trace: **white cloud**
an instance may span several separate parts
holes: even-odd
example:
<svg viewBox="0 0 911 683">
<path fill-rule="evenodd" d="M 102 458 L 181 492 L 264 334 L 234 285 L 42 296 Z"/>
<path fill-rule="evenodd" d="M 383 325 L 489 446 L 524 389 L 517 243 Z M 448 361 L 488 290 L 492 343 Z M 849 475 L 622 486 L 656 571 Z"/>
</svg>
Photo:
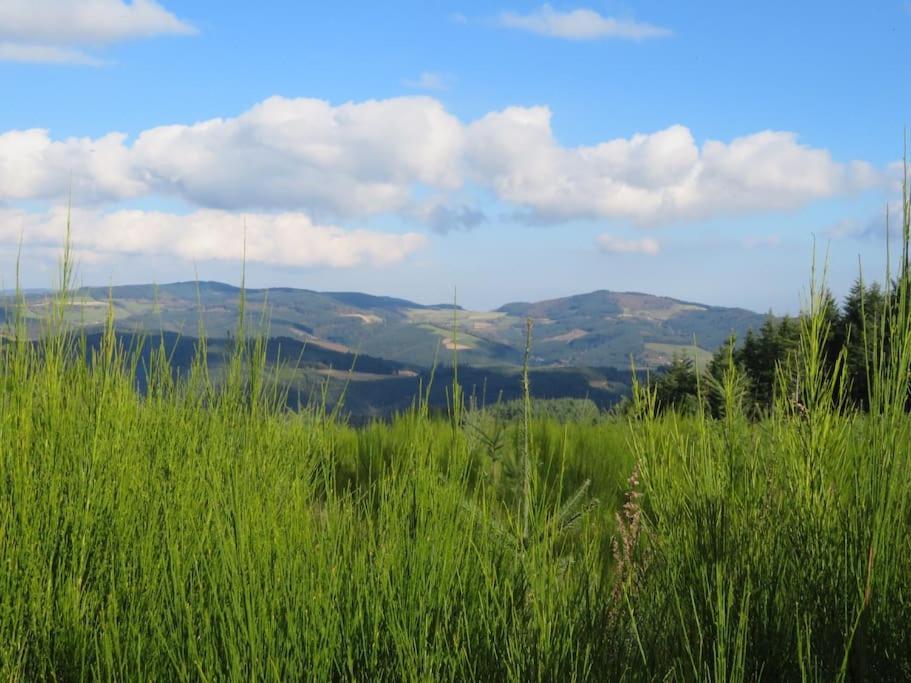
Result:
<svg viewBox="0 0 911 683">
<path fill-rule="evenodd" d="M 130 4 L 120 0 L 4 0 L 0 7 L 0 38 L 24 43 L 65 45 L 84 44 L 102 44 L 169 34 L 191 34 L 195 32 L 192 26 L 179 19 L 153 0 L 134 0 Z"/>
<path fill-rule="evenodd" d="M 577 9 L 566 12 L 557 11 L 548 4 L 544 4 L 537 10 L 528 14 L 520 14 L 513 12 L 502 13 L 499 18 L 499 24 L 504 27 L 523 30 L 537 34 L 571 40 L 592 40 L 606 38 L 616 38 L 638 40 L 668 36 L 672 32 L 665 28 L 642 22 L 606 17 L 591 9 Z"/>
<path fill-rule="evenodd" d="M 155 191 L 180 196 L 199 205 L 220 208 L 305 208 L 340 215 L 360 215 L 396 211 L 408 206 L 414 184 L 454 188 L 460 183 L 459 164 L 463 132 L 461 124 L 435 100 L 425 97 L 401 98 L 333 106 L 322 100 L 272 97 L 235 119 L 215 119 L 190 126 L 171 126 L 152 129 L 140 134 L 131 151 L 138 175 Z"/>
<path fill-rule="evenodd" d="M 71 138 L 64 141 L 53 141 L 46 130 L 32 129 L 0 134 L 0 200 L 60 199 L 72 191 L 73 196 L 81 203 L 95 203 L 106 200 L 139 196 L 147 191 L 147 185 L 135 178 L 130 160 L 130 151 L 125 145 L 125 136 L 114 132 L 97 139 Z"/>
<path fill-rule="evenodd" d="M 75 205 L 149 196 L 172 197 L 202 208 L 234 210 L 302 210 L 319 220 L 393 213 L 407 219 L 420 217 L 428 196 L 447 196 L 461 188 L 481 188 L 544 224 L 577 219 L 608 219 L 649 226 L 760 212 L 793 210 L 812 202 L 891 183 L 890 171 L 876 170 L 864 162 L 836 163 L 827 150 L 803 145 L 792 132 L 763 131 L 727 141 L 707 141 L 698 146 L 690 130 L 680 124 L 659 131 L 577 147 L 560 145 L 551 128 L 551 111 L 545 107 L 514 107 L 494 112 L 466 125 L 454 117 L 436 99 L 420 96 L 333 105 L 321 100 L 272 97 L 238 116 L 148 129 L 132 140 L 117 132 L 98 138 L 53 139 L 45 129 L 0 133 L 0 200 L 63 199 L 71 188 Z"/>
<path fill-rule="evenodd" d="M 396 234 L 365 230 L 346 230 L 333 226 L 316 225 L 306 214 L 296 213 L 239 215 L 217 210 L 201 210 L 185 215 L 134 210 L 125 210 L 106 213 L 95 210 L 75 209 L 72 214 L 72 234 L 74 245 L 80 253 L 95 259 L 112 254 L 137 254 L 167 256 L 188 260 L 241 260 L 246 239 L 246 260 L 286 266 L 325 267 L 386 266 L 397 263 L 426 246 L 427 238 L 419 233 Z M 41 213 L 12 209 L 0 210 L 0 241 L 11 244 L 22 238 L 24 243 L 39 247 L 56 245 L 62 243 L 67 217 L 66 208 L 57 208 Z"/>
<path fill-rule="evenodd" d="M 396 211 L 409 206 L 414 185 L 453 188 L 461 183 L 459 168 L 464 128 L 434 99 L 419 97 L 345 104 L 335 107 L 321 100 L 273 98 L 232 119 L 214 119 L 191 125 L 175 125 L 148 129 L 129 146 L 124 135 L 115 132 L 98 139 L 74 138 L 55 142 L 45 130 L 12 131 L 0 135 L 0 199 L 44 199 L 65 196 L 72 183 L 74 203 L 80 204 L 156 193 L 181 198 L 202 207 L 232 209 L 306 209 L 320 214 L 361 215 Z"/>
<path fill-rule="evenodd" d="M 601 250 L 608 253 L 614 253 L 625 254 L 636 253 L 652 255 L 657 254 L 661 248 L 659 244 L 654 238 L 630 239 L 625 239 L 606 233 L 600 235 L 596 238 L 596 242 Z"/>
<path fill-rule="evenodd" d="M 493 187 L 501 198 L 528 208 L 541 220 L 564 220 L 580 218 L 610 218 L 627 220 L 642 225 L 701 219 L 758 211 L 795 209 L 809 202 L 863 189 L 882 182 L 882 175 L 863 162 L 843 164 L 833 161 L 828 151 L 800 145 L 792 132 L 764 131 L 725 142 L 708 141 L 698 148 L 690 131 L 680 124 L 654 133 L 610 140 L 596 145 L 570 148 L 559 145 L 550 126 L 551 113 L 546 107 L 512 108 L 487 115 L 469 126 L 467 163 L 478 182 Z"/>
<path fill-rule="evenodd" d="M 0 7 L 0 60 L 43 63 L 64 63 L 90 65 L 98 65 L 100 60 L 75 48 L 76 46 L 101 45 L 135 39 L 166 35 L 189 35 L 197 32 L 191 25 L 181 20 L 153 0 L 134 0 L 130 3 L 119 0 L 3 0 Z"/>
<path fill-rule="evenodd" d="M 419 77 L 415 79 L 406 79 L 401 82 L 405 87 L 422 90 L 441 91 L 449 89 L 449 81 L 444 75 L 437 73 L 425 71 L 421 73 Z"/>
</svg>

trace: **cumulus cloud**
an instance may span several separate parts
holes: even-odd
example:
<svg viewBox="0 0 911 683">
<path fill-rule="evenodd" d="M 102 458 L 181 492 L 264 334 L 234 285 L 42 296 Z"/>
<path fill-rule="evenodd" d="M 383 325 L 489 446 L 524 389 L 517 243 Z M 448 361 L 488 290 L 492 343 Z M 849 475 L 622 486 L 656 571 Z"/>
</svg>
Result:
<svg viewBox="0 0 911 683">
<path fill-rule="evenodd" d="M 195 33 L 195 29 L 153 0 L 134 0 L 130 3 L 119 0 L 4 0 L 0 5 L 0 60 L 98 65 L 99 61 L 76 46 L 96 46 L 133 39 L 165 35 L 186 35 Z"/>
<path fill-rule="evenodd" d="M 321 100 L 272 97 L 238 116 L 148 129 L 131 141 L 117 132 L 98 138 L 53 139 L 45 129 L 0 133 L 0 201 L 62 198 L 72 186 L 74 203 L 87 204 L 152 195 L 175 198 L 202 208 L 233 210 L 302 210 L 320 221 L 380 214 L 421 217 L 422 198 L 470 186 L 488 190 L 536 223 L 550 223 L 579 219 L 612 219 L 647 226 L 758 212 L 795 209 L 814 201 L 890 184 L 890 173 L 861 162 L 837 163 L 827 150 L 805 146 L 790 132 L 764 131 L 727 141 L 707 141 L 698 146 L 690 130 L 682 125 L 580 147 L 565 147 L 555 137 L 547 107 L 510 107 L 465 124 L 450 114 L 437 99 L 421 96 L 334 105 Z M 470 211 L 442 209 L 439 219 L 479 223 Z"/>
<path fill-rule="evenodd" d="M 653 133 L 611 140 L 596 145 L 568 148 L 560 145 L 553 135 L 548 107 L 514 107 L 487 115 L 469 126 L 467 164 L 479 181 L 493 187 L 502 199 L 527 207 L 545 219 L 606 218 L 625 219 L 641 225 L 700 219 L 757 211 L 794 209 L 809 202 L 870 187 L 882 181 L 881 176 L 867 163 L 837 164 L 826 150 L 802 146 L 792 132 L 764 131 L 725 142 L 707 141 L 699 148 L 688 128 L 678 125 Z"/>
<path fill-rule="evenodd" d="M 152 129 L 141 134 L 131 149 L 138 175 L 155 191 L 182 197 L 199 205 L 220 208 L 305 208 L 340 215 L 361 215 L 395 211 L 408 206 L 414 184 L 454 188 L 460 181 L 458 162 L 462 141 L 462 125 L 433 98 L 419 97 L 349 103 L 334 107 L 322 100 L 272 97 L 237 118 L 211 120 L 190 126 L 177 125 Z"/>
<path fill-rule="evenodd" d="M 541 35 L 571 40 L 590 40 L 612 38 L 639 40 L 669 36 L 671 30 L 643 22 L 606 17 L 591 9 L 577 9 L 566 12 L 557 11 L 547 3 L 529 14 L 507 12 L 500 15 L 499 24 L 503 27 L 522 30 Z"/>
<path fill-rule="evenodd" d="M 31 129 L 0 134 L 0 200 L 60 199 L 70 192 L 81 202 L 92 203 L 108 200 L 134 197 L 147 192 L 147 185 L 135 177 L 124 134 L 112 133 L 96 139 L 84 138 L 70 138 L 64 141 L 53 141 L 47 130 Z"/>
<path fill-rule="evenodd" d="M 596 242 L 599 248 L 604 252 L 609 253 L 628 254 L 635 253 L 651 255 L 657 254 L 661 248 L 659 244 L 654 238 L 630 239 L 625 239 L 606 233 L 600 235 L 596 238 Z"/>
<path fill-rule="evenodd" d="M 339 227 L 318 225 L 303 213 L 255 214 L 244 217 L 218 210 L 199 210 L 186 215 L 138 210 L 124 210 L 106 213 L 88 209 L 76 209 L 72 215 L 74 247 L 93 259 L 110 254 L 140 254 L 169 256 L 189 260 L 241 260 L 246 242 L 246 260 L 286 266 L 311 267 L 320 266 L 338 268 L 368 265 L 381 267 L 396 264 L 427 245 L 426 237 L 417 233 L 396 234 L 365 230 L 345 230 Z M 24 243 L 43 247 L 57 245 L 62 241 L 67 215 L 66 209 L 57 208 L 44 212 L 31 212 L 15 209 L 0 209 L 0 242 L 16 243 L 21 237 Z"/>
</svg>

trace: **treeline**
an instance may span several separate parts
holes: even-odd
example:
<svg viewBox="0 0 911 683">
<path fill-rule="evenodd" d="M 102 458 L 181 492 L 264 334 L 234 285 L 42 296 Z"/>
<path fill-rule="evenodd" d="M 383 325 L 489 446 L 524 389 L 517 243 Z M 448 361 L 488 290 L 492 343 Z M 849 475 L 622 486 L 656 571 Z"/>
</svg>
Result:
<svg viewBox="0 0 911 683">
<path fill-rule="evenodd" d="M 732 336 L 715 352 L 712 359 L 700 374 L 691 357 L 679 355 L 649 384 L 655 393 L 657 411 L 673 410 L 693 413 L 702 401 L 711 414 L 718 416 L 722 410 L 721 386 L 726 375 L 732 375 L 747 414 L 758 416 L 770 408 L 780 388 L 779 372 L 787 369 L 797 353 L 801 337 L 801 328 L 807 318 L 786 316 L 777 319 L 770 314 L 759 331 L 750 330 L 741 341 Z M 868 368 L 874 361 L 872 339 L 887 340 L 889 335 L 883 335 L 883 326 L 888 319 L 888 307 L 897 305 L 877 283 L 867 286 L 858 278 L 840 308 L 830 290 L 823 290 L 819 307 L 823 317 L 823 364 L 828 373 L 838 369 L 846 374 L 847 400 L 862 410 L 868 403 Z"/>
</svg>

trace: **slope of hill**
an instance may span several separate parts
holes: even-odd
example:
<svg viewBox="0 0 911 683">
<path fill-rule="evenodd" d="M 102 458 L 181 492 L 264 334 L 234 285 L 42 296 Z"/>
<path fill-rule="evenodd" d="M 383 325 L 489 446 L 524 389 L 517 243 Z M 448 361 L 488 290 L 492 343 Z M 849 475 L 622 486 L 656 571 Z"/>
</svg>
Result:
<svg viewBox="0 0 911 683">
<path fill-rule="evenodd" d="M 632 359 L 642 369 L 667 364 L 675 352 L 692 353 L 702 361 L 733 332 L 739 336 L 761 325 L 765 316 L 742 309 L 711 306 L 641 293 L 603 291 L 532 303 L 509 303 L 493 311 L 472 311 L 446 304 L 424 305 L 401 299 L 350 292 L 318 292 L 301 288 L 246 289 L 247 327 L 266 331 L 269 337 L 286 337 L 330 352 L 365 355 L 419 367 L 430 367 L 437 358 L 447 359 L 457 349 L 462 363 L 476 367 L 513 366 L 521 363 L 524 341 L 524 323 L 526 316 L 535 319 L 533 361 L 536 366 L 628 368 Z M 196 337 L 201 325 L 211 338 L 229 338 L 237 328 L 241 289 L 218 282 L 184 282 L 158 286 L 140 285 L 83 288 L 75 292 L 71 318 L 90 329 L 104 322 L 108 303 L 113 306 L 118 328 L 126 332 L 175 332 Z M 45 309 L 43 295 L 28 296 L 30 317 L 37 321 Z"/>
<path fill-rule="evenodd" d="M 333 410 L 344 394 L 343 413 L 356 419 L 384 417 L 409 409 L 418 397 L 426 399 L 433 410 L 446 410 L 451 400 L 453 369 L 447 365 L 431 368 L 405 364 L 369 356 L 333 351 L 286 337 L 272 337 L 265 344 L 266 360 L 275 371 L 272 376 L 292 409 L 315 401 Z M 601 408 L 608 408 L 629 392 L 632 378 L 631 371 L 611 368 L 538 368 L 530 372 L 534 398 L 586 398 Z M 143 392 L 146 388 L 146 370 L 159 346 L 163 346 L 175 374 L 187 373 L 197 354 L 198 339 L 169 332 L 139 335 L 120 331 L 117 339 L 127 351 L 139 350 L 140 356 L 136 368 L 137 387 Z M 518 399 L 522 394 L 522 376 L 518 367 L 493 367 L 475 368 L 462 365 L 459 369 L 459 382 L 473 404 L 480 406 Z M 206 346 L 208 367 L 216 382 L 220 378 L 233 351 L 233 342 L 229 339 L 210 339 Z M 100 347 L 103 332 L 92 332 L 86 335 L 86 351 L 89 356 Z"/>
<path fill-rule="evenodd" d="M 502 306 L 498 311 L 513 317 L 531 317 L 537 321 L 539 327 L 535 352 L 538 357 L 572 365 L 628 365 L 631 357 L 642 367 L 652 367 L 667 363 L 675 352 L 695 349 L 697 360 L 704 357 L 723 343 L 732 332 L 741 338 L 748 329 L 760 327 L 765 316 L 743 309 L 711 306 L 636 292 L 614 292 L 602 290 L 586 294 L 532 303 L 513 303 Z"/>
</svg>

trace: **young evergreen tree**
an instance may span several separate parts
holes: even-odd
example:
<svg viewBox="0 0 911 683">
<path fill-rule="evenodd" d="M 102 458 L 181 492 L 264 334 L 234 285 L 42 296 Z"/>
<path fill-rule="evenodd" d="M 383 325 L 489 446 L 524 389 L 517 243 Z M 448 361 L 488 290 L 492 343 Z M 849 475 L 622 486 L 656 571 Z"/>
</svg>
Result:
<svg viewBox="0 0 911 683">
<path fill-rule="evenodd" d="M 755 408 L 762 409 L 771 405 L 775 386 L 777 365 L 783 359 L 785 352 L 785 343 L 781 336 L 780 325 L 770 313 L 765 320 L 757 336 L 753 334 L 752 345 L 745 344 L 742 350 L 741 359 L 745 371 L 750 381 L 750 392 L 751 402 Z M 751 341 L 748 333 L 747 342 Z"/>
<path fill-rule="evenodd" d="M 740 362 L 735 335 L 731 334 L 727 339 L 714 353 L 703 374 L 705 390 L 704 397 L 709 414 L 716 418 L 724 418 L 725 408 L 725 383 L 732 380 L 735 384 L 734 388 L 741 410 L 752 413 L 752 408 L 749 404 L 750 388 L 749 379 Z"/>
<path fill-rule="evenodd" d="M 883 329 L 889 319 L 896 319 L 897 311 L 886 309 L 898 306 L 897 297 L 889 297 L 877 283 L 867 286 L 858 277 L 840 308 L 831 290 L 823 291 L 821 305 L 826 324 L 827 336 L 824 342 L 824 361 L 833 372 L 840 355 L 844 353 L 849 386 L 849 395 L 855 405 L 862 408 L 868 404 L 868 367 L 872 370 L 876 358 L 873 349 L 888 343 L 889 331 Z M 720 404 L 715 390 L 732 364 L 742 376 L 747 411 L 759 416 L 773 404 L 779 368 L 788 369 L 789 360 L 797 350 L 801 333 L 801 319 L 788 316 L 777 319 L 770 313 L 758 331 L 748 330 L 740 346 L 732 336 L 717 349 L 705 372 L 707 408 L 713 416 L 719 416 Z M 678 380 L 664 387 L 665 393 L 683 385 Z M 901 285 L 901 274 L 893 284 L 893 291 Z M 676 373 L 682 377 L 683 368 L 675 368 Z M 887 347 L 880 357 L 889 358 Z M 906 303 L 911 306 L 911 296 Z"/>
<path fill-rule="evenodd" d="M 656 400 L 659 411 L 674 410 L 684 412 L 692 412 L 696 406 L 698 387 L 698 382 L 693 359 L 683 354 L 676 354 L 664 373 L 656 383 Z"/>
<path fill-rule="evenodd" d="M 842 315 L 836 300 L 830 289 L 826 288 L 822 294 L 821 306 L 827 331 L 827 336 L 824 346 L 824 357 L 829 369 L 834 368 L 838 357 L 845 345 L 846 339 L 846 332 Z"/>
<path fill-rule="evenodd" d="M 885 298 L 879 285 L 875 282 L 869 287 L 865 287 L 862 279 L 858 276 L 844 302 L 842 314 L 843 333 L 846 347 L 846 359 L 851 398 L 856 406 L 865 407 L 868 401 L 868 364 L 872 370 L 873 356 L 871 346 L 875 340 L 880 339 L 885 305 Z"/>
</svg>

